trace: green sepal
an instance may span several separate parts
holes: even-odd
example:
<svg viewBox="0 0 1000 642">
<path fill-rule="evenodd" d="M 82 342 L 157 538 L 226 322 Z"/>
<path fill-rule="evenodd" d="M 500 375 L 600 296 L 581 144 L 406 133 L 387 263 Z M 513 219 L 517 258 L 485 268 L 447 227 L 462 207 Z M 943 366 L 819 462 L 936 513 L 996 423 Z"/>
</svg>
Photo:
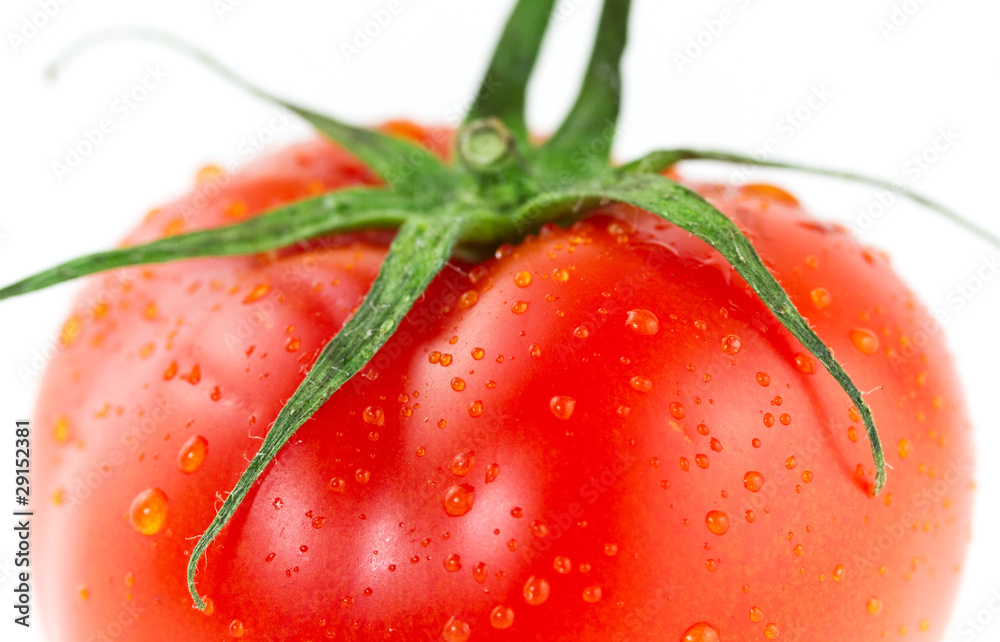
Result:
<svg viewBox="0 0 1000 642">
<path fill-rule="evenodd" d="M 904 187 L 900 184 L 856 173 L 789 162 L 758 159 L 748 156 L 724 151 L 680 149 L 654 151 L 641 158 L 622 166 L 621 170 L 626 172 L 661 173 L 678 162 L 685 160 L 707 160 L 746 165 L 793 170 L 809 174 L 831 177 L 873 186 L 898 194 L 935 212 L 957 225 L 995 246 L 1000 247 L 1000 238 L 994 234 L 940 203 Z"/>
<path fill-rule="evenodd" d="M 367 188 L 353 188 L 328 193 L 276 209 L 241 223 L 163 238 L 144 244 L 96 253 L 71 260 L 0 289 L 0 300 L 98 272 L 128 266 L 167 262 L 188 258 L 253 254 L 283 248 L 298 242 L 326 234 L 364 229 L 399 227 L 411 213 L 403 207 L 407 202 L 387 190 Z"/>
<path fill-rule="evenodd" d="M 593 51 L 577 99 L 569 114 L 552 137 L 542 145 L 538 153 L 539 173 L 545 176 L 558 175 L 569 169 L 578 178 L 594 176 L 607 168 L 616 131 L 621 101 L 622 81 L 620 63 L 625 48 L 631 0 L 604 0 Z"/>
<path fill-rule="evenodd" d="M 848 395 L 863 420 L 869 438 L 876 470 L 874 493 L 878 494 L 885 485 L 886 467 L 881 441 L 870 409 L 859 390 L 827 347 L 796 309 L 785 291 L 766 267 L 750 241 L 732 221 L 695 192 L 665 177 L 653 174 L 612 172 L 603 178 L 583 182 L 536 198 L 523 206 L 513 217 L 520 230 L 531 229 L 561 212 L 567 212 L 575 218 L 587 209 L 611 201 L 619 201 L 644 209 L 693 234 L 717 250 L 745 280 L 784 327 L 816 357 Z"/>
<path fill-rule="evenodd" d="M 54 77 L 75 57 L 95 45 L 117 39 L 136 39 L 159 42 L 196 60 L 234 84 L 259 97 L 289 110 L 303 118 L 323 134 L 343 147 L 361 161 L 388 184 L 399 191 L 418 196 L 428 201 L 436 197 L 437 201 L 454 186 L 455 178 L 440 159 L 420 145 L 370 129 L 353 126 L 281 99 L 246 80 L 201 49 L 181 39 L 153 29 L 131 28 L 108 30 L 96 33 L 79 41 L 65 51 L 49 68 L 49 76 Z"/>
<path fill-rule="evenodd" d="M 212 541 L 233 516 L 254 484 L 287 441 L 340 387 L 363 368 L 394 333 L 405 316 L 447 262 L 460 232 L 461 222 L 457 217 L 442 216 L 432 220 L 425 218 L 411 218 L 402 225 L 370 290 L 356 312 L 326 345 L 298 388 L 279 413 L 256 454 L 230 494 L 226 498 L 213 520 L 192 551 L 187 571 L 188 588 L 197 608 L 203 610 L 206 605 L 196 588 L 195 577 L 199 562 Z"/>
</svg>

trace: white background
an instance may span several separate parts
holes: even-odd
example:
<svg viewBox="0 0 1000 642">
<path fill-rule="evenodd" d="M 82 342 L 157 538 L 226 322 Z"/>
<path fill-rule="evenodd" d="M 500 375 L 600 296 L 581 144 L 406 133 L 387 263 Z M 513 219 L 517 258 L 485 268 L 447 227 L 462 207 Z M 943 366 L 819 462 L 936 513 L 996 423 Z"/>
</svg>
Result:
<svg viewBox="0 0 1000 642">
<path fill-rule="evenodd" d="M 198 166 L 239 159 L 239 145 L 266 127 L 274 109 L 158 44 L 106 44 L 80 58 L 56 84 L 44 81 L 43 68 L 58 52 L 84 34 L 110 26 L 153 26 L 197 42 L 254 81 L 282 95 L 362 124 L 403 116 L 431 123 L 449 122 L 471 97 L 512 1 L 400 0 L 401 11 L 350 61 L 341 49 L 389 0 L 323 2 L 319 0 L 173 0 L 168 3 L 139 3 L 126 0 L 4 0 L 0 18 L 0 278 L 5 284 L 68 257 L 111 247 L 152 206 L 189 188 Z M 942 127 L 960 136 L 910 186 L 943 201 L 1000 235 L 997 202 L 1000 96 L 1000 4 L 992 0 L 841 0 L 829 3 L 777 0 L 635 1 L 626 67 L 625 103 L 616 156 L 627 159 L 656 147 L 687 145 L 752 152 L 772 137 L 779 143 L 778 157 L 851 169 L 891 179 L 907 179 L 906 163 L 934 143 Z M 975 532 L 962 591 L 945 640 L 998 640 L 1000 615 L 986 610 L 1000 582 L 999 466 L 989 463 L 1000 451 L 996 405 L 1000 357 L 1000 279 L 992 278 L 960 311 L 948 292 L 974 278 L 984 261 L 997 260 L 993 248 L 918 207 L 898 202 L 858 234 L 863 241 L 890 252 L 896 267 L 929 308 L 951 313 L 945 330 L 964 384 L 977 435 L 980 466 Z M 0 304 L 0 449 L 0 512 L 6 512 L 13 484 L 13 419 L 32 415 L 38 379 L 21 377 L 36 355 L 52 345 L 77 285 L 71 284 Z M 562 0 L 562 17 L 548 41 L 532 89 L 530 117 L 537 131 L 551 131 L 573 97 L 597 14 L 598 0 Z M 871 188 L 780 173 L 757 174 L 790 188 L 820 215 L 857 228 L 860 208 L 874 204 Z M 11 623 L 13 534 L 6 518 L 0 522 L 0 639 L 39 640 Z M 114 120 L 114 130 L 76 169 L 58 180 L 52 166 L 105 116 Z M 142 81 L 147 65 L 158 66 L 170 75 L 122 120 L 115 99 Z M 817 87 L 832 94 L 789 139 L 778 120 L 801 107 Z M 58 12 L 25 43 L 15 46 L 11 40 L 45 4 L 59 5 Z M 682 70 L 676 58 L 698 35 L 706 45 Z M 297 122 L 280 132 L 275 146 L 311 135 Z M 961 619 L 978 614 L 991 625 L 971 638 Z M 703 30 L 725 10 L 734 18 L 714 37 Z M 898 31 L 884 32 L 895 6 L 912 14 L 897 13 Z M 714 174 L 725 180 L 729 171 L 719 167 Z"/>
</svg>

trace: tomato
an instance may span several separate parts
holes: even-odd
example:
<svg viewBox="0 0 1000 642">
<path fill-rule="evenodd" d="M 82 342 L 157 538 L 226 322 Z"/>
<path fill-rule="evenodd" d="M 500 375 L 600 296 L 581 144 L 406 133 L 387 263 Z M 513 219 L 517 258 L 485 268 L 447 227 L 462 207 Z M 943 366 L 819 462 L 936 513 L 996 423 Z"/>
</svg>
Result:
<svg viewBox="0 0 1000 642">
<path fill-rule="evenodd" d="M 190 552 L 317 354 L 361 302 L 387 251 L 386 233 L 344 235 L 263 256 L 188 260 L 91 278 L 62 334 L 63 348 L 46 373 L 35 423 L 44 430 L 36 482 L 50 500 L 38 509 L 37 562 L 47 627 L 57 640 L 559 640 L 728 642 L 759 639 L 850 641 L 926 632 L 920 639 L 940 639 L 956 587 L 970 528 L 972 451 L 968 420 L 940 332 L 882 255 L 859 245 L 844 229 L 813 220 L 792 196 L 773 186 L 694 186 L 742 228 L 795 303 L 863 391 L 874 412 L 892 469 L 884 493 L 872 496 L 873 465 L 864 427 L 839 386 L 780 324 L 720 255 L 700 240 L 644 211 L 612 203 L 567 229 L 550 226 L 480 263 L 453 263 L 438 277 L 379 354 L 294 435 L 211 546 L 196 578 L 209 610 L 195 611 L 184 580 Z M 371 174 L 329 142 L 308 142 L 283 151 L 229 181 L 205 171 L 194 194 L 150 214 L 128 243 L 223 224 L 317 191 L 374 181 Z M 200 200 L 212 180 L 220 181 L 217 196 Z"/>
</svg>

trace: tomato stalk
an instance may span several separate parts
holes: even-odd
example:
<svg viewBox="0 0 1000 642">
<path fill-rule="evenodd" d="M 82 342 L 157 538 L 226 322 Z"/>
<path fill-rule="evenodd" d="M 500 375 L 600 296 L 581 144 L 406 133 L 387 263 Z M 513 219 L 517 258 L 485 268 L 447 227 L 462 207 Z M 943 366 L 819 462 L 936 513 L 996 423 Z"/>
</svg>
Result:
<svg viewBox="0 0 1000 642">
<path fill-rule="evenodd" d="M 473 104 L 457 136 L 456 163 L 448 164 L 418 145 L 372 129 L 357 127 L 277 98 L 236 75 L 203 52 L 168 35 L 146 31 L 107 32 L 78 44 L 57 61 L 56 70 L 92 44 L 120 37 L 139 37 L 164 43 L 194 57 L 254 95 L 288 108 L 360 159 L 382 179 L 384 185 L 335 191 L 276 209 L 240 224 L 189 233 L 75 259 L 0 289 L 0 300 L 112 268 L 198 257 L 252 254 L 282 248 L 315 237 L 361 229 L 380 228 L 399 229 L 378 275 L 357 312 L 326 345 L 299 386 L 278 415 L 258 451 L 193 550 L 187 571 L 188 586 L 197 608 L 206 608 L 195 586 L 199 562 L 213 540 L 235 514 L 251 488 L 290 437 L 348 380 L 357 374 L 387 342 L 416 301 L 454 254 L 475 255 L 521 238 L 547 223 L 567 224 L 586 216 L 590 209 L 613 200 L 638 206 L 697 236 L 719 252 L 749 284 L 778 320 L 819 360 L 852 400 L 866 427 L 876 468 L 874 495 L 883 490 L 887 465 L 872 413 L 858 388 L 797 310 L 747 238 L 732 221 L 697 194 L 660 174 L 679 160 L 705 159 L 789 168 L 886 186 L 884 182 L 851 174 L 773 161 L 757 161 L 734 153 L 662 150 L 620 167 L 611 167 L 609 159 L 621 102 L 620 62 L 625 47 L 630 0 L 605 0 L 591 58 L 576 102 L 555 134 L 541 145 L 532 145 L 525 117 L 526 90 L 555 2 L 551 0 L 520 0 L 511 14 Z M 944 207 L 909 191 L 897 190 L 996 244 L 1000 241 Z"/>
</svg>

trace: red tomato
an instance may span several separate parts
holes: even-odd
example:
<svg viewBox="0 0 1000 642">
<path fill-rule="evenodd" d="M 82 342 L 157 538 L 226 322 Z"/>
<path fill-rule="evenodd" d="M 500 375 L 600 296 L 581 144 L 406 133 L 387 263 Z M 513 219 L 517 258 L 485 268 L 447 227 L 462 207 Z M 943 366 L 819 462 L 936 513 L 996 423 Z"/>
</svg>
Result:
<svg viewBox="0 0 1000 642">
<path fill-rule="evenodd" d="M 51 499 L 39 514 L 37 559 L 48 627 L 57 640 L 413 640 L 736 641 L 770 639 L 856 642 L 911 632 L 940 640 L 957 583 L 970 525 L 972 454 L 968 421 L 939 330 L 881 255 L 859 246 L 843 229 L 812 220 L 791 196 L 772 186 L 697 188 L 744 229 L 800 310 L 869 397 L 891 465 L 886 492 L 872 498 L 873 464 L 864 429 L 839 386 L 780 325 L 721 257 L 698 239 L 638 209 L 611 204 L 569 229 L 549 228 L 483 263 L 446 268 L 373 362 L 336 394 L 289 442 L 209 551 L 198 575 L 198 591 L 211 600 L 208 614 L 195 611 L 184 580 L 190 551 L 320 349 L 358 306 L 386 251 L 385 235 L 354 235 L 267 256 L 189 261 L 137 268 L 92 279 L 77 301 L 90 312 L 67 321 L 61 350 L 45 377 L 37 419 L 45 434 L 38 481 Z M 151 214 L 129 242 L 231 222 L 314 191 L 372 180 L 366 171 L 328 143 L 312 141 L 273 156 L 216 190 L 208 171 L 194 194 Z"/>
</svg>

